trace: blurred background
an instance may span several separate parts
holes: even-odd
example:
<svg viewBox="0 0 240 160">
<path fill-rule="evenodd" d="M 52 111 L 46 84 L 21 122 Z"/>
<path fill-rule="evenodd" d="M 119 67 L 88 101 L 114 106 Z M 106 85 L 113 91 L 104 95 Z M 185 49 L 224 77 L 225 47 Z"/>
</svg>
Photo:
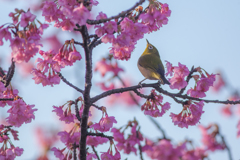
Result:
<svg viewBox="0 0 240 160">
<path fill-rule="evenodd" d="M 119 66 L 125 70 L 120 73 L 120 77 L 130 85 L 135 85 L 144 78 L 143 77 L 137 67 L 137 60 L 144 50 L 146 46 L 146 39 L 156 47 L 158 48 L 162 61 L 166 60 L 177 66 L 179 62 L 186 65 L 189 69 L 193 66 L 197 67 L 200 66 L 209 73 L 221 73 L 228 86 L 217 92 L 210 90 L 205 99 L 210 99 L 227 100 L 234 92 L 240 88 L 239 78 L 240 40 L 240 0 L 223 1 L 225 0 L 197 1 L 186 0 L 184 1 L 160 1 L 160 2 L 169 4 L 169 8 L 172 12 L 168 24 L 162 27 L 159 31 L 145 35 L 144 39 L 139 40 L 131 57 L 128 61 L 118 61 Z M 23 125 L 18 129 L 20 141 L 13 141 L 13 144 L 24 149 L 23 155 L 17 159 L 26 160 L 32 160 L 41 155 L 44 150 L 42 142 L 47 139 L 51 139 L 53 133 L 64 129 L 63 125 L 52 111 L 52 105 L 60 106 L 69 100 L 74 100 L 81 95 L 62 82 L 54 87 L 36 85 L 32 79 L 32 75 L 24 74 L 22 67 L 31 68 L 31 66 L 19 66 L 13 80 L 13 86 L 19 90 L 19 94 L 27 104 L 35 104 L 38 110 L 35 115 L 36 117 L 32 123 Z M 220 130 L 231 150 L 234 159 L 240 159 L 239 149 L 240 145 L 240 139 L 236 138 L 239 115 L 235 114 L 229 117 L 224 116 L 221 112 L 222 104 L 204 104 L 204 112 L 200 121 L 201 125 L 207 125 L 210 123 L 216 123 L 220 125 Z M 108 116 L 115 116 L 118 123 L 113 126 L 120 127 L 127 124 L 129 120 L 137 119 L 141 128 L 143 135 L 152 139 L 156 139 L 163 136 L 137 106 L 129 106 L 125 103 L 112 103 L 106 98 L 98 102 L 98 105 L 107 107 Z M 183 142 L 186 138 L 194 141 L 194 145 L 201 146 L 201 134 L 198 126 L 190 126 L 188 129 L 175 126 L 169 116 L 171 112 L 178 114 L 182 109 L 181 105 L 176 103 L 168 97 L 164 97 L 164 102 L 171 102 L 171 109 L 164 116 L 156 119 L 165 131 L 167 136 L 172 139 L 174 143 Z M 11 22 L 11 18 L 7 15 L 16 8 L 26 10 L 30 7 L 31 11 L 36 10 L 40 1 L 20 0 L 0 0 L 0 25 Z M 81 41 L 80 34 L 73 33 L 59 29 L 54 29 L 53 24 L 44 33 L 44 38 L 49 40 L 44 43 L 42 50 L 46 51 L 56 45 L 55 47 L 62 45 L 65 41 L 73 38 L 77 41 Z M 99 1 L 99 5 L 94 7 L 93 18 L 101 11 L 107 14 L 108 17 L 115 15 L 133 6 L 137 1 L 119 0 L 111 1 Z M 78 46 L 78 50 L 83 57 L 82 60 L 74 64 L 74 67 L 68 67 L 62 70 L 62 74 L 72 83 L 82 89 L 84 85 L 84 76 L 85 70 L 83 50 Z M 0 55 L 1 59 L 0 64 L 6 71 L 10 65 L 10 51 L 9 43 L 4 41 L 4 46 L 0 46 Z M 109 50 L 110 44 L 101 44 L 94 49 L 93 54 L 93 65 L 107 55 Z M 91 91 L 92 97 L 103 92 L 96 83 L 104 82 L 108 79 L 103 77 L 96 71 L 93 76 L 93 87 Z M 210 159 L 224 160 L 229 158 L 226 151 L 217 151 L 210 154 Z M 98 110 L 93 110 L 94 117 L 90 120 L 94 122 L 98 122 L 102 114 Z M 0 109 L 0 119 L 2 120 L 9 115 L 5 112 L 10 108 L 5 107 Z M 133 154 L 126 155 L 122 154 L 122 159 L 140 159 Z M 108 144 L 97 149 L 99 153 L 107 150 Z M 33 13 L 35 13 L 42 23 L 44 19 L 39 11 Z M 163 89 L 176 93 L 178 90 L 172 90 L 164 84 Z M 62 148 L 64 144 L 56 143 L 53 145 Z M 116 85 L 121 84 L 119 80 L 115 80 Z M 149 2 L 145 2 L 142 6 L 146 7 Z M 144 83 L 151 83 L 155 81 L 148 80 Z M 149 94 L 150 90 L 145 90 L 145 94 Z M 55 159 L 54 155 L 50 154 L 51 159 Z M 45 132 L 48 137 L 42 137 Z M 94 32 L 92 27 L 89 32 Z M 190 86 L 195 85 L 191 81 Z M 149 158 L 144 155 L 145 160 Z M 36 65 L 33 59 L 32 64 Z M 145 100 L 139 102 L 143 104 Z"/>
</svg>

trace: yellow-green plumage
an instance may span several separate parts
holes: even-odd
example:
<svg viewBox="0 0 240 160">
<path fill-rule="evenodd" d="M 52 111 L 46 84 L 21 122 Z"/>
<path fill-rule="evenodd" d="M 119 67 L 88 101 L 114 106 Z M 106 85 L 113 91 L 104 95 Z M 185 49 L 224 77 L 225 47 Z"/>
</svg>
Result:
<svg viewBox="0 0 240 160">
<path fill-rule="evenodd" d="M 140 83 L 147 79 L 154 80 L 158 80 L 162 83 L 160 84 L 170 84 L 166 78 L 165 77 L 165 72 L 164 67 L 160 58 L 160 56 L 158 50 L 151 44 L 150 44 L 147 39 L 147 46 L 145 50 L 140 57 L 138 61 L 138 67 L 140 71 L 145 78 L 145 79 L 140 82 Z"/>
</svg>

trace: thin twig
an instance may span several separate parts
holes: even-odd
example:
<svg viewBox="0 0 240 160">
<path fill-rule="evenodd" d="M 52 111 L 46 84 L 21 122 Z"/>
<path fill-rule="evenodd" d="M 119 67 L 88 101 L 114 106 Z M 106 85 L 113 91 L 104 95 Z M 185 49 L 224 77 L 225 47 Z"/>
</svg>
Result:
<svg viewBox="0 0 240 160">
<path fill-rule="evenodd" d="M 191 70 L 188 76 L 187 77 L 186 81 L 188 84 L 191 78 L 192 78 L 192 74 L 197 71 L 194 67 L 193 65 L 191 69 Z M 186 86 L 180 90 L 179 93 L 180 94 L 182 94 L 186 88 L 188 86 Z"/>
<path fill-rule="evenodd" d="M 84 91 L 81 89 L 80 89 L 69 82 L 64 78 L 60 72 L 57 72 L 58 76 L 62 79 L 61 80 L 71 87 L 78 91 L 79 92 L 83 93 Z"/>
<path fill-rule="evenodd" d="M 94 146 L 90 146 L 92 147 L 92 149 L 97 157 L 98 160 L 100 160 L 100 158 Z"/>
<path fill-rule="evenodd" d="M 138 6 L 142 4 L 145 0 L 141 0 L 134 5 L 134 6 L 127 10 L 122 12 L 119 14 L 115 16 L 113 16 L 109 18 L 97 20 L 89 20 L 88 18 L 87 23 L 88 24 L 93 25 L 103 23 L 109 21 L 113 19 L 117 19 L 118 18 L 123 17 L 127 14 L 133 10 Z"/>
<path fill-rule="evenodd" d="M 97 106 L 96 104 L 92 104 L 92 106 L 93 106 L 97 109 L 102 111 L 102 107 Z"/>
<path fill-rule="evenodd" d="M 93 133 L 89 132 L 88 131 L 87 136 L 97 136 L 105 138 L 109 138 L 107 139 L 111 140 L 115 137 L 105 135 L 102 133 Z"/>
<path fill-rule="evenodd" d="M 14 98 L 0 98 L 0 101 L 14 101 Z"/>
<path fill-rule="evenodd" d="M 229 160 L 233 160 L 231 151 L 229 147 L 226 143 L 224 136 L 220 134 L 220 138 L 221 136 L 222 141 L 226 148 L 228 153 Z"/>
<path fill-rule="evenodd" d="M 137 95 L 143 98 L 147 99 L 151 99 L 152 97 L 151 93 L 150 95 L 146 95 L 142 94 L 138 91 L 137 90 L 133 90 Z"/>
<path fill-rule="evenodd" d="M 78 42 L 74 40 L 74 44 L 77 44 L 82 46 L 84 44 L 79 42 Z"/>
</svg>

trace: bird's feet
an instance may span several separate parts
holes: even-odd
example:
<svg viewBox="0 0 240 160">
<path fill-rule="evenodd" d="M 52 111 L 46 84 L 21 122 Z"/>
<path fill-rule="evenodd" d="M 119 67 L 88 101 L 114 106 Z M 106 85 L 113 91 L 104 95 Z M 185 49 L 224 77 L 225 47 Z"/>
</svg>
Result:
<svg viewBox="0 0 240 160">
<path fill-rule="evenodd" d="M 141 90 L 142 87 L 142 83 L 140 81 L 138 85 L 139 85 Z"/>
</svg>

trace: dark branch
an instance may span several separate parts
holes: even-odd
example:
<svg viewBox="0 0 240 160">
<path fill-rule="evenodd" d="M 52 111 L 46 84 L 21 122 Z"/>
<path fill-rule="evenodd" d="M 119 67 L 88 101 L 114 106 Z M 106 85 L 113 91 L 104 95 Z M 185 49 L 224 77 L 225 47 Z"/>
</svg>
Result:
<svg viewBox="0 0 240 160">
<path fill-rule="evenodd" d="M 81 122 L 81 118 L 79 114 L 79 112 L 78 103 L 79 99 L 76 99 L 75 102 L 75 108 L 76 116 L 79 121 L 80 122 Z"/>
<path fill-rule="evenodd" d="M 14 101 L 14 98 L 0 98 L 0 101 Z"/>
<path fill-rule="evenodd" d="M 86 69 L 85 76 L 85 88 L 83 94 L 84 103 L 83 110 L 81 118 L 82 118 L 81 123 L 81 135 L 79 143 L 80 147 L 80 159 L 82 160 L 86 160 L 87 151 L 86 148 L 87 133 L 88 125 L 88 120 L 89 112 L 91 105 L 90 92 L 92 85 L 92 50 L 88 45 L 90 41 L 89 36 L 89 34 L 86 25 L 80 27 L 79 26 L 83 41 L 83 46 L 85 54 L 85 71 Z"/>
<path fill-rule="evenodd" d="M 77 160 L 76 147 L 77 149 L 76 143 L 73 143 L 73 156 L 74 154 L 73 159 L 76 160 Z"/>
<path fill-rule="evenodd" d="M 126 15 L 127 14 L 133 10 L 138 6 L 142 4 L 145 0 L 141 0 L 134 5 L 134 6 L 127 10 L 122 12 L 119 14 L 115 16 L 109 17 L 111 18 L 96 20 L 87 20 L 87 23 L 91 25 L 103 23 L 109 21 L 113 19 L 116 19 L 121 17 L 125 17 Z"/>
<path fill-rule="evenodd" d="M 15 63 L 12 58 L 12 61 L 11 66 L 10 66 L 6 76 L 6 80 L 5 87 L 7 87 L 10 83 L 14 74 L 15 68 Z"/>
<path fill-rule="evenodd" d="M 77 44 L 82 46 L 84 44 L 79 42 L 78 42 L 74 40 L 74 44 Z"/>
<path fill-rule="evenodd" d="M 97 109 L 102 111 L 102 107 L 97 106 L 96 104 L 92 104 L 92 106 L 93 106 Z"/>
<path fill-rule="evenodd" d="M 137 90 L 133 90 L 137 95 L 141 97 L 146 99 L 150 99 L 154 97 L 151 95 L 146 95 L 142 94 L 136 89 Z"/>
<path fill-rule="evenodd" d="M 75 86 L 69 82 L 64 78 L 60 72 L 57 72 L 58 76 L 62 79 L 61 80 L 71 87 L 78 91 L 79 92 L 83 93 L 84 91 Z"/>
<path fill-rule="evenodd" d="M 107 139 L 112 140 L 114 138 L 112 136 L 108 136 L 103 134 L 104 133 L 92 133 L 88 132 L 87 135 L 88 136 L 97 136 L 105 138 L 109 138 Z"/>
<path fill-rule="evenodd" d="M 186 95 L 184 95 L 177 93 L 171 93 L 166 91 L 159 87 L 159 83 L 154 83 L 150 84 L 142 84 L 142 86 L 138 85 L 122 88 L 114 89 L 104 92 L 103 93 L 92 98 L 91 101 L 93 103 L 97 101 L 102 98 L 109 96 L 116 93 L 121 93 L 129 91 L 133 91 L 137 89 L 150 87 L 155 88 L 158 92 L 170 97 L 176 97 L 184 99 L 199 101 L 203 101 L 207 103 L 213 103 L 230 104 L 240 104 L 240 100 L 238 101 L 228 101 L 230 100 L 225 101 L 213 100 L 209 100 L 198 98 L 191 97 L 185 94 Z M 177 102 L 182 104 L 182 101 L 180 101 L 176 99 L 173 100 L 177 101 Z"/>
</svg>

